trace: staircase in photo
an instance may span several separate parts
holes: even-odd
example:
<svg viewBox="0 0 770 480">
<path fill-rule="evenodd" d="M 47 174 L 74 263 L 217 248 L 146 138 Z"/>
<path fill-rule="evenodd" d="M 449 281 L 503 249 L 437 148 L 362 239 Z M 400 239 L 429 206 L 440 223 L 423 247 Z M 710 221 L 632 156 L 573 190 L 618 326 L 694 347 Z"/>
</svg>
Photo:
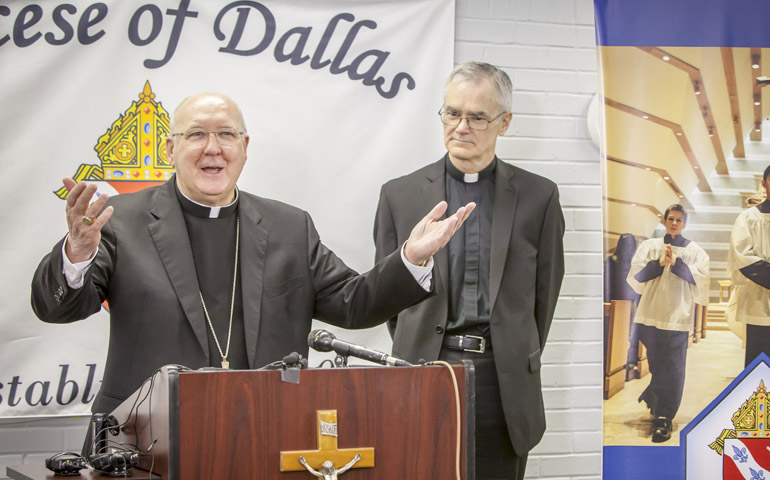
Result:
<svg viewBox="0 0 770 480">
<path fill-rule="evenodd" d="M 710 274 L 711 278 L 710 297 L 707 313 L 707 331 L 720 330 L 728 330 L 725 313 L 731 289 L 730 282 L 726 272 L 728 251 L 732 227 L 737 217 L 745 208 L 750 197 L 756 199 L 764 195 L 761 183 L 763 171 L 770 163 L 770 143 L 746 141 L 745 146 L 746 158 L 731 158 L 727 160 L 729 175 L 720 175 L 713 171 L 708 180 L 713 192 L 695 192 L 689 196 L 695 210 L 689 213 L 687 225 L 684 236 L 698 243 L 710 256 Z"/>
</svg>

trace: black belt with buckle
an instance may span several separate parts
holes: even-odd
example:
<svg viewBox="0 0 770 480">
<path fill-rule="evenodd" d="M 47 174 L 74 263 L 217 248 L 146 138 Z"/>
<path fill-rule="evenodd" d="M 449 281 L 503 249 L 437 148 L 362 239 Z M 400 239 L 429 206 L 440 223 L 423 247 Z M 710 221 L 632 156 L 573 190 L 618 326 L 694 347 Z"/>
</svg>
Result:
<svg viewBox="0 0 770 480">
<path fill-rule="evenodd" d="M 490 341 L 484 337 L 469 335 L 448 335 L 444 337 L 443 346 L 452 349 L 468 352 L 481 353 L 492 350 L 492 345 Z"/>
</svg>

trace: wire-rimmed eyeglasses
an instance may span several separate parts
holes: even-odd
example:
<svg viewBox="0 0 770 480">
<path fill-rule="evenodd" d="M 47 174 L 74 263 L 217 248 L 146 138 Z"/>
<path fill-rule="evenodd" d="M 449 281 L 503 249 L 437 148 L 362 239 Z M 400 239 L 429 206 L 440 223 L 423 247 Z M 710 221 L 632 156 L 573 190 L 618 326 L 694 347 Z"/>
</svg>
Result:
<svg viewBox="0 0 770 480">
<path fill-rule="evenodd" d="M 187 142 L 193 145 L 200 145 L 207 142 L 210 134 L 214 134 L 220 145 L 234 145 L 240 138 L 240 136 L 246 133 L 230 129 L 222 129 L 211 131 L 194 129 L 183 133 L 172 133 L 170 137 L 181 136 Z"/>
<path fill-rule="evenodd" d="M 491 120 L 479 115 L 472 115 L 464 116 L 454 110 L 441 108 L 438 113 L 443 124 L 450 126 L 458 126 L 464 118 L 467 121 L 469 128 L 474 130 L 481 131 L 486 130 L 489 124 L 493 122 L 508 112 L 503 111 Z"/>
</svg>

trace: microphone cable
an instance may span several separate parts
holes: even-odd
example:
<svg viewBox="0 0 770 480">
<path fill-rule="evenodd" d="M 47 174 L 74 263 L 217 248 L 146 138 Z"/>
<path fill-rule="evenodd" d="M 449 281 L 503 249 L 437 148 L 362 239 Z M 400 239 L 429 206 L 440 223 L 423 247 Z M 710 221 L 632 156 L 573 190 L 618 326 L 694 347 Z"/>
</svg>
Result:
<svg viewBox="0 0 770 480">
<path fill-rule="evenodd" d="M 428 362 L 423 365 L 438 365 L 446 367 L 449 370 L 453 385 L 454 393 L 456 420 L 456 440 L 455 461 L 456 479 L 461 480 L 461 470 L 460 466 L 461 450 L 461 421 L 460 398 L 459 389 L 456 375 L 451 365 L 447 362 L 440 360 Z"/>
</svg>

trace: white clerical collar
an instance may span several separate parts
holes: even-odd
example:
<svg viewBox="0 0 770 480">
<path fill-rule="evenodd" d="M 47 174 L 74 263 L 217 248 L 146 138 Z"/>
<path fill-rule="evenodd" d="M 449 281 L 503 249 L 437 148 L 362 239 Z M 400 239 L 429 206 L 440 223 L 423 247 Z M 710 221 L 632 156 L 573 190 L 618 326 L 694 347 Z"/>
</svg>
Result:
<svg viewBox="0 0 770 480">
<path fill-rule="evenodd" d="M 235 190 L 235 196 L 234 200 L 230 204 L 223 206 L 212 206 L 203 204 L 191 199 L 182 192 L 180 188 L 178 191 L 185 199 L 194 204 L 200 207 L 204 208 L 208 210 L 208 218 L 219 218 L 221 212 L 225 209 L 234 205 L 238 202 L 239 195 L 239 191 L 236 185 Z"/>
<path fill-rule="evenodd" d="M 458 182 L 467 183 L 477 183 L 486 179 L 491 179 L 496 167 L 497 157 L 494 157 L 490 163 L 477 173 L 467 173 L 463 172 L 452 163 L 447 153 L 445 160 L 445 167 L 446 173 Z"/>
</svg>

